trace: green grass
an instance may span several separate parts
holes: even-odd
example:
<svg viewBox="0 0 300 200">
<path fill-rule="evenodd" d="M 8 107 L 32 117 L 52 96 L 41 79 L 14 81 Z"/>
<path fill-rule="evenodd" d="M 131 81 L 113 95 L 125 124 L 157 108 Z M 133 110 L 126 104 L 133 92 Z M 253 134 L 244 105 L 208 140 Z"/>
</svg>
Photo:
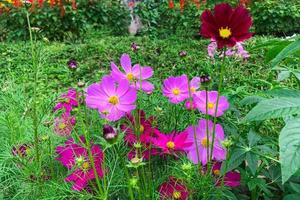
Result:
<svg viewBox="0 0 300 200">
<path fill-rule="evenodd" d="M 103 75 L 109 72 L 111 60 L 117 63 L 122 53 L 129 53 L 133 63 L 139 63 L 144 66 L 153 66 L 155 73 L 153 80 L 156 87 L 155 92 L 149 97 L 143 94 L 141 98 L 149 101 L 140 105 L 149 114 L 158 116 L 159 128 L 166 133 L 172 130 L 174 122 L 168 120 L 170 115 L 174 115 L 174 109 L 162 95 L 160 90 L 162 80 L 172 75 L 188 74 L 190 78 L 198 75 L 209 74 L 213 79 L 212 87 L 216 88 L 219 63 L 208 59 L 206 48 L 209 41 L 173 36 L 163 40 L 153 39 L 149 37 L 114 37 L 101 33 L 94 32 L 86 36 L 85 41 L 81 43 L 63 43 L 39 41 L 36 49 L 39 55 L 40 63 L 38 78 L 38 115 L 40 120 L 39 131 L 41 138 L 43 170 L 39 173 L 50 174 L 51 178 L 39 183 L 30 177 L 36 173 L 35 162 L 28 161 L 26 168 L 15 164 L 11 151 L 13 145 L 25 143 L 33 144 L 32 112 L 33 74 L 30 46 L 30 42 L 0 43 L 0 77 L 1 83 L 0 112 L 0 188 L 3 199 L 68 199 L 77 197 L 81 199 L 88 199 L 91 194 L 80 194 L 69 190 L 69 185 L 64 183 L 63 179 L 68 172 L 55 160 L 54 147 L 63 143 L 63 140 L 52 133 L 52 126 L 45 123 L 54 119 L 52 108 L 56 99 L 60 93 L 65 91 L 70 87 L 77 87 L 78 81 L 84 81 L 87 85 L 99 81 Z M 225 128 L 227 134 L 237 135 L 246 133 L 252 125 L 242 123 L 241 120 L 248 111 L 250 107 L 241 106 L 239 102 L 242 98 L 259 93 L 277 86 L 293 87 L 296 83 L 293 79 L 280 83 L 276 81 L 276 74 L 264 60 L 265 49 L 255 47 L 271 38 L 256 37 L 246 42 L 246 49 L 250 51 L 251 57 L 248 61 L 232 60 L 226 64 L 224 88 L 222 93 L 228 97 L 232 106 L 226 117 L 219 120 L 229 125 Z M 108 152 L 106 157 L 108 168 L 114 172 L 109 174 L 112 181 L 109 190 L 111 199 L 126 199 L 126 184 L 123 173 L 118 167 L 120 163 L 112 152 Z M 277 135 L 280 128 L 277 122 L 267 121 L 260 128 L 260 134 L 272 137 L 272 141 L 277 141 Z M 182 170 L 176 165 L 186 162 L 178 160 L 178 162 L 168 161 L 169 168 L 159 169 L 158 174 L 165 174 L 154 182 L 155 188 L 173 171 L 181 171 L 176 173 L 181 174 Z M 181 107 L 176 106 L 181 114 L 178 130 L 183 130 L 191 123 L 190 114 Z M 79 64 L 78 69 L 74 71 L 69 70 L 66 63 L 71 58 L 76 59 Z M 89 111 L 90 117 L 96 125 L 100 121 L 97 111 Z M 100 137 L 101 130 L 100 125 L 91 128 L 96 139 Z M 136 42 L 141 47 L 137 53 L 132 52 L 130 46 L 132 42 Z M 182 58 L 178 55 L 181 50 L 187 51 L 187 56 Z M 120 144 L 117 148 L 126 153 L 124 145 Z M 49 136 L 49 139 L 42 140 L 43 136 Z M 158 107 L 162 108 L 162 111 L 158 112 Z"/>
</svg>

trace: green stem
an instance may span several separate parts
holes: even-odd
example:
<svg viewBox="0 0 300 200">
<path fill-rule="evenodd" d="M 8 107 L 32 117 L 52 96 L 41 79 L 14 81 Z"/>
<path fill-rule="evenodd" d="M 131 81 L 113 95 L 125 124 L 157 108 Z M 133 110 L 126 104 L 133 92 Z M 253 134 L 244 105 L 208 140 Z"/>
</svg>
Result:
<svg viewBox="0 0 300 200">
<path fill-rule="evenodd" d="M 35 46 L 33 40 L 29 16 L 29 15 L 28 11 L 26 14 L 30 38 L 31 48 L 31 52 L 33 65 L 34 73 L 34 79 L 33 98 L 33 118 L 34 134 L 34 138 L 36 157 L 36 162 L 40 165 L 39 143 L 38 134 L 38 125 L 37 106 L 37 89 L 38 71 L 38 67 L 36 54 L 35 50 Z"/>
<path fill-rule="evenodd" d="M 200 156 L 199 152 L 198 143 L 197 137 L 195 124 L 196 116 L 196 115 L 193 108 L 192 108 L 193 104 L 191 91 L 190 88 L 190 83 L 188 80 L 189 95 L 189 99 L 190 107 L 193 109 L 191 109 L 192 115 L 192 124 L 193 132 L 194 140 L 196 148 L 197 159 L 199 167 L 200 170 L 201 168 Z"/>
<path fill-rule="evenodd" d="M 217 121 L 217 117 L 216 117 L 218 109 L 220 97 L 220 93 L 222 88 L 224 72 L 224 65 L 226 49 L 225 47 L 224 49 L 222 63 L 220 68 L 220 72 L 218 88 L 218 94 L 215 107 L 214 118 L 213 123 L 212 138 L 212 142 L 211 147 L 209 163 L 210 162 L 212 161 L 213 151 L 215 136 L 216 125 Z"/>
<path fill-rule="evenodd" d="M 207 87 L 205 87 L 206 103 L 206 113 L 205 117 L 206 121 L 206 131 L 207 147 L 207 155 L 208 169 L 210 169 L 211 163 L 209 162 L 210 158 L 209 149 L 210 145 L 209 147 L 210 140 L 209 142 L 209 125 L 208 127 L 209 115 L 207 114 L 208 112 L 208 91 Z M 207 174 L 209 174 L 208 172 Z"/>
</svg>

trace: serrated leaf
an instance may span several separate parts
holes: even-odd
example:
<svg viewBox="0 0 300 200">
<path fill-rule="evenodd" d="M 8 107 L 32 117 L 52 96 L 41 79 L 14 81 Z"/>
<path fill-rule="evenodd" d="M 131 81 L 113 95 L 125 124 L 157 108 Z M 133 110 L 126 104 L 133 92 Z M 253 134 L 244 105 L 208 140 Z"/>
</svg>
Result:
<svg viewBox="0 0 300 200">
<path fill-rule="evenodd" d="M 259 158 L 258 155 L 255 154 L 251 152 L 247 152 L 249 153 L 246 153 L 246 160 L 248 164 L 248 166 L 252 174 L 255 175 L 257 168 Z"/>
<path fill-rule="evenodd" d="M 293 54 L 299 50 L 300 50 L 300 40 L 297 40 L 293 42 L 287 46 L 279 53 L 278 54 L 271 62 L 271 65 L 274 67 L 276 65 L 285 58 Z"/>
<path fill-rule="evenodd" d="M 244 120 L 249 121 L 258 121 L 267 119 L 278 118 L 289 116 L 295 114 L 300 113 L 300 98 L 296 98 L 290 97 L 292 98 L 276 98 L 272 99 L 264 100 L 258 103 L 246 116 Z"/>
<path fill-rule="evenodd" d="M 255 131 L 251 129 L 248 134 L 247 136 L 249 144 L 250 148 L 251 147 L 257 144 L 257 143 L 261 138 Z"/>
<path fill-rule="evenodd" d="M 241 106 L 248 105 L 256 104 L 257 103 L 261 101 L 266 99 L 266 98 L 259 96 L 249 96 L 247 97 L 246 97 L 240 101 Z"/>
<path fill-rule="evenodd" d="M 293 174 L 297 172 L 300 167 L 300 117 L 299 117 L 292 120 L 288 121 L 284 128 L 282 130 L 279 137 L 280 157 L 281 168 L 282 172 L 282 182 L 285 183 Z"/>
</svg>

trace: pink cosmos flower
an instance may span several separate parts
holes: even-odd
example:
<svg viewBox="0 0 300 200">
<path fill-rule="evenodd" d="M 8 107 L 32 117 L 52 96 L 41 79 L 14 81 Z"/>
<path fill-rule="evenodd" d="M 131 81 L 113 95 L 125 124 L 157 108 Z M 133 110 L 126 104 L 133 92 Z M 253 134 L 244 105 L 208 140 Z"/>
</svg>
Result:
<svg viewBox="0 0 300 200">
<path fill-rule="evenodd" d="M 57 135 L 62 136 L 69 136 L 71 133 L 76 122 L 76 120 L 75 116 L 71 116 L 70 113 L 66 112 L 61 115 L 61 117 L 59 117 L 55 118 L 54 123 L 54 131 Z"/>
<path fill-rule="evenodd" d="M 170 199 L 179 200 L 187 200 L 189 195 L 188 189 L 187 188 L 181 180 L 174 177 L 169 177 L 169 179 L 168 181 L 163 183 L 159 186 L 160 200 L 166 200 Z"/>
<path fill-rule="evenodd" d="M 204 114 L 209 114 L 207 115 L 215 116 L 216 105 L 218 94 L 218 92 L 216 91 L 208 91 L 208 101 L 207 105 L 208 109 L 208 113 L 206 113 L 206 91 L 202 91 L 198 92 L 193 95 L 193 99 L 195 102 L 197 106 L 198 110 Z M 217 110 L 216 117 L 219 117 L 223 115 L 225 111 L 229 108 L 229 103 L 226 98 L 225 96 L 220 96 Z"/>
<path fill-rule="evenodd" d="M 227 51 L 226 49 L 225 55 L 228 57 L 234 57 L 239 58 L 246 59 L 250 57 L 249 52 L 244 49 L 243 44 L 242 42 L 237 42 L 235 46 L 230 48 Z M 213 40 L 212 40 L 210 44 L 208 45 L 207 49 L 209 57 L 213 59 L 215 56 L 217 52 L 217 42 Z M 219 58 L 223 57 L 223 55 L 224 54 L 220 53 Z"/>
<path fill-rule="evenodd" d="M 200 81 L 201 83 L 200 77 L 195 77 L 191 80 L 190 85 L 190 91 L 191 95 L 195 94 L 200 87 Z M 192 105 L 191 103 L 189 98 L 188 98 L 185 103 L 185 106 L 187 110 L 192 110 L 196 108 L 196 104 L 192 99 Z"/>
<path fill-rule="evenodd" d="M 154 85 L 148 81 L 146 80 L 152 77 L 153 73 L 153 69 L 150 67 L 142 67 L 138 64 L 135 64 L 132 68 L 131 60 L 128 54 L 123 54 L 120 59 L 120 63 L 122 68 L 125 72 L 121 72 L 115 63 L 111 62 L 111 68 L 112 72 L 111 73 L 112 77 L 116 80 L 122 80 L 126 79 L 130 82 L 131 86 L 137 89 L 141 89 L 145 92 L 149 94 L 154 90 Z"/>
<path fill-rule="evenodd" d="M 95 83 L 91 85 L 87 88 L 86 103 L 88 107 L 93 108 L 98 110 L 102 117 L 108 120 L 113 121 L 117 121 L 127 113 L 135 109 L 135 102 L 137 98 L 137 94 L 136 90 L 132 88 L 127 80 L 123 80 L 117 81 L 111 76 L 103 76 L 101 83 Z"/>
<path fill-rule="evenodd" d="M 236 187 L 240 186 L 241 176 L 239 172 L 233 171 L 229 171 L 231 172 L 227 172 L 224 177 L 224 185 L 231 187 Z M 221 162 L 215 162 L 213 165 L 212 170 L 213 174 L 216 178 L 216 182 L 217 186 L 220 186 L 221 184 L 222 177 L 220 177 Z"/>
<path fill-rule="evenodd" d="M 56 104 L 56 106 L 52 109 L 55 111 L 63 109 L 65 109 L 66 112 L 71 112 L 74 106 L 78 106 L 77 93 L 75 89 L 74 88 L 70 88 L 67 93 L 62 94 L 60 97 L 60 102 Z"/>
<path fill-rule="evenodd" d="M 197 127 L 195 127 L 196 129 L 197 144 L 200 160 L 203 165 L 207 165 L 207 148 L 211 149 L 212 140 L 213 122 L 209 120 L 208 122 L 209 140 L 207 140 L 206 131 L 207 130 L 206 125 L 206 120 L 204 119 L 200 119 Z M 212 158 L 216 160 L 221 161 L 225 159 L 226 157 L 226 151 L 227 150 L 222 147 L 221 143 L 224 139 L 224 131 L 221 125 L 220 124 L 216 124 L 215 135 Z M 194 135 L 193 127 L 191 126 L 186 129 L 188 133 L 188 142 L 192 142 L 192 146 L 190 148 L 186 149 L 189 160 L 191 160 L 194 164 L 198 164 L 197 151 Z"/>
<path fill-rule="evenodd" d="M 193 143 L 192 141 L 188 141 L 188 132 L 184 131 L 185 132 L 178 133 L 172 132 L 174 133 L 166 134 L 162 133 L 158 133 L 156 138 L 152 138 L 152 143 L 153 145 L 161 150 L 161 154 L 167 154 L 177 156 L 177 153 L 184 152 L 185 152 L 186 149 L 189 149 Z"/>
<path fill-rule="evenodd" d="M 188 84 L 188 79 L 186 75 L 180 75 L 182 76 L 175 77 L 171 76 L 168 78 L 164 80 L 163 85 L 162 91 L 164 96 L 168 97 L 170 102 L 176 104 L 177 104 L 185 100 L 189 97 Z"/>
<path fill-rule="evenodd" d="M 63 165 L 69 169 L 73 169 L 73 172 L 64 180 L 67 182 L 74 182 L 72 189 L 77 191 L 81 191 L 83 189 L 87 186 L 89 181 L 96 178 L 90 159 L 89 161 L 88 151 L 84 146 L 83 148 L 84 139 L 85 138 L 81 137 L 81 141 L 77 145 L 73 139 L 70 139 L 65 142 L 65 146 L 60 146 L 56 148 L 56 151 L 59 156 L 56 159 L 60 161 Z M 102 163 L 103 159 L 103 153 L 99 145 L 92 145 L 91 150 L 97 174 L 99 177 L 103 177 Z"/>
<path fill-rule="evenodd" d="M 211 42 L 207 47 L 208 56 L 213 59 L 214 58 L 217 51 L 217 42 L 213 40 Z"/>
</svg>

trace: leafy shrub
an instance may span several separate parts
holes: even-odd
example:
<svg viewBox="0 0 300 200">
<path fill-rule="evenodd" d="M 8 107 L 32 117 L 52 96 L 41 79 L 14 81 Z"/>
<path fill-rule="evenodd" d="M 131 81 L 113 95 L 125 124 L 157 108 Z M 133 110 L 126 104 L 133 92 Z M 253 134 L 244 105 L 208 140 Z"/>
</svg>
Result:
<svg viewBox="0 0 300 200">
<path fill-rule="evenodd" d="M 251 4 L 251 10 L 254 22 L 255 32 L 259 34 L 282 35 L 290 34 L 300 32 L 300 23 L 299 25 L 300 17 L 300 12 L 299 5 L 300 7 L 299 1 L 295 0 L 268 0 L 264 1 L 256 1 Z"/>
</svg>

